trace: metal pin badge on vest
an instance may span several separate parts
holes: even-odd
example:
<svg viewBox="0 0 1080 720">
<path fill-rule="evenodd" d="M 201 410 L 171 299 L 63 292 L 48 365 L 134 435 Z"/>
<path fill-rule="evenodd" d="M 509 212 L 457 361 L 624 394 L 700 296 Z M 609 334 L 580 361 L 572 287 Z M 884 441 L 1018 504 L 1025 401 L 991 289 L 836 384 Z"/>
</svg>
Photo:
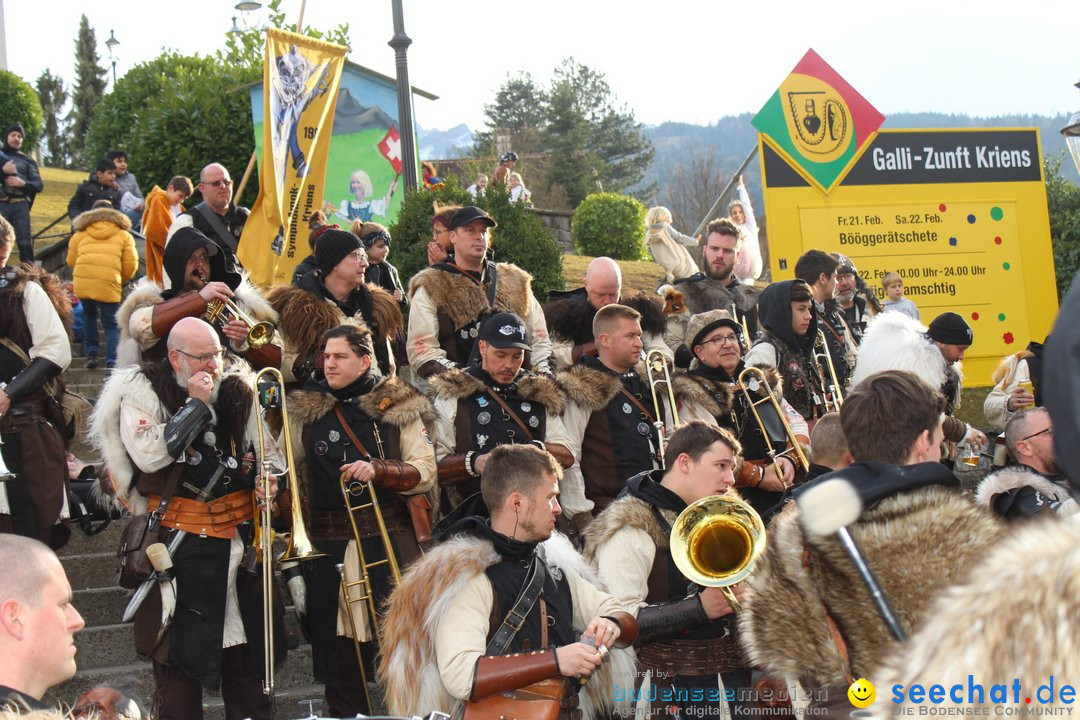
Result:
<svg viewBox="0 0 1080 720">
<path fill-rule="evenodd" d="M 488 436 L 484 434 L 478 434 L 476 437 L 477 443 L 477 447 L 482 450 L 488 440 Z"/>
<path fill-rule="evenodd" d="M 477 417 L 477 422 L 481 425 L 487 425 L 491 421 L 491 417 L 490 413 L 486 412 L 480 412 Z"/>
<path fill-rule="evenodd" d="M 649 436 L 651 428 L 649 424 L 643 421 L 642 421 L 637 424 L 637 430 L 641 436 Z"/>
<path fill-rule="evenodd" d="M 535 429 L 539 426 L 540 422 L 537 416 L 530 416 L 528 423 L 529 426 Z"/>
<path fill-rule="evenodd" d="M 202 454 L 195 450 L 188 450 L 186 460 L 187 464 L 194 466 L 198 465 L 202 460 Z"/>
<path fill-rule="evenodd" d="M 622 406 L 622 409 L 625 414 L 631 414 L 632 412 L 632 408 L 630 404 L 624 402 Z"/>
<path fill-rule="evenodd" d="M 489 400 L 486 397 L 481 395 L 477 399 L 477 403 L 479 407 L 485 407 L 489 404 Z"/>
<path fill-rule="evenodd" d="M 341 436 L 339 432 L 335 430 L 329 430 L 328 437 L 330 441 L 335 443 L 339 441 Z"/>
<path fill-rule="evenodd" d="M 522 411 L 526 413 L 531 412 L 532 407 L 530 403 L 524 402 L 520 405 Z"/>
</svg>

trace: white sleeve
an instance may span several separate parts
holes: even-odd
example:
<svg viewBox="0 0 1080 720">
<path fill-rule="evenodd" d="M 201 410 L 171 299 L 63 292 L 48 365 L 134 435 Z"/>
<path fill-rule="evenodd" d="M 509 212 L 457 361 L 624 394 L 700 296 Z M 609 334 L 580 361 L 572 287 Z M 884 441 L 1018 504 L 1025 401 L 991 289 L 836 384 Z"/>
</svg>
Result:
<svg viewBox="0 0 1080 720">
<path fill-rule="evenodd" d="M 797 436 L 802 436 L 809 439 L 810 435 L 807 421 L 803 417 L 786 399 L 781 398 L 781 406 L 784 411 L 793 433 Z"/>
<path fill-rule="evenodd" d="M 566 448 L 574 457 L 576 464 L 564 471 L 563 479 L 560 483 L 560 493 L 559 502 L 568 518 L 583 512 L 590 513 L 594 504 L 585 497 L 583 478 L 577 465 L 578 455 L 574 450 L 575 443 L 567 429 L 562 416 L 549 414 L 547 418 L 544 441 L 546 445 L 559 445 Z"/>
<path fill-rule="evenodd" d="M 127 452 L 136 466 L 144 472 L 155 472 L 176 461 L 168 452 L 164 436 L 167 419 L 160 418 L 154 413 L 140 406 L 128 396 L 120 402 L 120 435 Z"/>
<path fill-rule="evenodd" d="M 562 424 L 565 431 L 564 445 L 571 453 L 574 459 L 574 464 L 564 471 L 564 476 L 562 481 L 560 502 L 569 517 L 582 512 L 591 512 L 595 503 L 585 498 L 583 477 L 580 468 L 581 451 L 585 430 L 591 414 L 571 401 L 561 417 Z"/>
<path fill-rule="evenodd" d="M 439 346 L 437 309 L 426 289 L 421 287 L 416 290 L 410 301 L 407 332 L 407 352 L 410 366 L 416 371 L 432 360 L 439 361 L 451 368 L 456 365 L 447 359 L 446 352 Z"/>
<path fill-rule="evenodd" d="M 32 344 L 29 353 L 31 360 L 39 357 L 49 360 L 64 370 L 71 364 L 71 348 L 67 333 L 60 318 L 46 292 L 37 282 L 28 281 L 24 283 L 23 300 L 23 308 L 26 321 L 30 331 Z"/>
<path fill-rule="evenodd" d="M 441 680 L 448 693 L 459 700 L 466 700 L 471 696 L 477 660 L 485 654 L 490 622 L 489 618 L 493 600 L 492 586 L 485 573 L 481 572 L 466 584 L 460 593 L 449 606 L 434 632 L 434 647 Z"/>
<path fill-rule="evenodd" d="M 533 366 L 538 372 L 548 372 L 553 371 L 550 362 L 552 355 L 552 347 L 546 323 L 546 317 L 541 306 L 534 295 L 530 293 L 529 298 L 530 302 L 529 311 L 529 342 L 531 349 L 530 359 Z"/>
<path fill-rule="evenodd" d="M 458 401 L 452 398 L 436 397 L 434 401 L 434 406 L 437 414 L 434 425 L 435 431 L 435 436 L 434 440 L 436 461 L 448 456 L 456 454 L 456 416 Z"/>
<path fill-rule="evenodd" d="M 596 549 L 596 563 L 599 577 L 610 594 L 631 612 L 636 615 L 640 608 L 647 604 L 645 600 L 648 590 L 648 581 L 657 548 L 648 533 L 637 528 L 624 526 Z"/>
<path fill-rule="evenodd" d="M 643 333 L 643 351 L 647 354 L 654 350 L 658 351 L 670 362 L 674 363 L 674 352 L 665 341 L 665 335 L 649 333 Z"/>
<path fill-rule="evenodd" d="M 746 366 L 762 367 L 771 367 L 775 368 L 777 365 L 777 353 L 775 348 L 772 344 L 765 342 L 760 342 L 752 347 L 747 353 L 744 358 L 744 362 Z"/>
</svg>

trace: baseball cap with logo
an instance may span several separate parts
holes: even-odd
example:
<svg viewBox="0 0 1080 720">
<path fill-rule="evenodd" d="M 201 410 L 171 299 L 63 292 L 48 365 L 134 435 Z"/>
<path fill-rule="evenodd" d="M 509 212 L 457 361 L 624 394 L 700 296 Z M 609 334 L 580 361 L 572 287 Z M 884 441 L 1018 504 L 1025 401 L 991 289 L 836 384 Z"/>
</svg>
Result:
<svg viewBox="0 0 1080 720">
<path fill-rule="evenodd" d="M 483 325 L 478 338 L 497 348 L 518 348 L 526 350 L 531 350 L 526 338 L 526 326 L 520 317 L 513 313 L 501 312 L 491 316 Z"/>
</svg>

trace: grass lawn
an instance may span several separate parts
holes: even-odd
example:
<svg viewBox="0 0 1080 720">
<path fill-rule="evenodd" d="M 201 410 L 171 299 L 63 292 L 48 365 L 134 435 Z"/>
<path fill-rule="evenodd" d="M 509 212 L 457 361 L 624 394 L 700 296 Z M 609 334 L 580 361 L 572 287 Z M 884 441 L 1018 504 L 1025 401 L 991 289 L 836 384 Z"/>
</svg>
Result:
<svg viewBox="0 0 1080 720">
<path fill-rule="evenodd" d="M 31 214 L 31 223 L 32 233 L 37 233 L 61 216 L 66 216 L 68 204 L 78 185 L 88 177 L 87 172 L 80 170 L 67 170 L 42 167 L 40 171 L 44 184 L 44 191 L 37 195 Z M 44 236 L 35 240 L 35 252 L 60 240 L 70 232 L 70 221 L 63 219 L 47 231 Z M 16 247 L 12 254 L 12 262 L 17 262 L 18 252 Z"/>
</svg>

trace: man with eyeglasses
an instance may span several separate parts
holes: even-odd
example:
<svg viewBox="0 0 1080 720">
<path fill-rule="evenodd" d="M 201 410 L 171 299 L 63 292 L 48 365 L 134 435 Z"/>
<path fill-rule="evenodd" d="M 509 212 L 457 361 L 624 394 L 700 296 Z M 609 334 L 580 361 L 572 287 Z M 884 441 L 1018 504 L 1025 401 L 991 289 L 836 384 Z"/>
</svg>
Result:
<svg viewBox="0 0 1080 720">
<path fill-rule="evenodd" d="M 805 474 L 789 451 L 790 444 L 770 402 L 757 405 L 759 415 L 768 419 L 769 439 L 764 436 L 746 397 L 736 382 L 745 367 L 739 342 L 739 325 L 727 310 L 714 310 L 692 316 L 688 322 L 685 343 L 694 353 L 696 362 L 684 376 L 695 390 L 679 408 L 680 420 L 701 419 L 729 430 L 742 446 L 743 462 L 737 470 L 735 481 L 741 495 L 764 516 L 781 500 L 783 491 Z M 806 420 L 782 397 L 780 373 L 774 368 L 763 366 L 762 370 L 797 440 L 804 446 L 810 444 Z M 747 381 L 749 396 L 756 402 L 765 397 L 765 388 Z"/>
<path fill-rule="evenodd" d="M 1006 445 L 1015 464 L 1001 469 L 986 476 L 977 489 L 976 500 L 994 513 L 1008 520 L 1022 520 L 1050 511 L 1068 514 L 1076 512 L 1075 498 L 1068 478 L 1060 473 L 1053 450 L 1054 432 L 1052 419 L 1045 408 L 1037 407 L 1015 414 L 1005 428 Z"/>
<path fill-rule="evenodd" d="M 290 286 L 276 286 L 268 293 L 268 300 L 280 316 L 280 329 L 284 344 L 282 371 L 292 390 L 305 382 L 315 370 L 322 367 L 322 337 L 329 330 L 340 325 L 363 325 L 371 332 L 374 358 L 371 371 L 375 378 L 389 377 L 397 372 L 392 342 L 404 323 L 400 307 L 394 297 L 383 288 L 366 282 L 366 273 L 369 263 L 366 251 L 359 238 L 351 232 L 332 227 L 317 236 L 314 251 L 317 269 L 300 277 Z"/>
<path fill-rule="evenodd" d="M 178 229 L 166 247 L 163 258 L 163 274 L 169 281 L 165 290 L 148 279 L 141 281 L 119 307 L 116 321 L 122 331 L 116 364 L 121 367 L 140 361 L 160 361 L 167 355 L 164 340 L 179 320 L 186 317 L 203 317 L 210 302 L 230 300 L 254 321 L 278 324 L 277 314 L 255 286 L 241 273 L 227 268 L 225 254 L 215 242 L 195 228 L 189 226 Z M 281 363 L 281 341 L 277 337 L 259 349 L 251 348 L 247 340 L 250 327 L 243 321 L 235 318 L 218 324 L 219 338 L 233 353 L 244 358 L 256 368 L 279 367 Z"/>
<path fill-rule="evenodd" d="M 163 622 L 161 594 L 152 591 L 135 616 L 134 637 L 137 652 L 152 659 L 155 689 L 155 718 L 202 718 L 202 688 L 222 690 L 228 717 L 271 718 L 270 700 L 262 692 L 263 637 L 262 584 L 252 549 L 254 502 L 263 500 L 262 482 L 256 483 L 263 454 L 275 468 L 285 466 L 275 448 L 256 449 L 261 414 L 256 407 L 251 374 L 239 364 L 225 370 L 217 331 L 200 318 L 184 317 L 168 333 L 166 361 L 118 369 L 108 379 L 97 402 L 90 435 L 110 471 L 116 490 L 115 500 L 137 514 L 162 508 L 161 527 L 186 531 L 188 535 L 172 554 L 177 611 Z M 277 626 L 274 653 L 277 663 L 285 659 L 284 628 Z M 276 497 L 277 481 L 268 476 L 268 496 Z M 280 599 L 275 597 L 275 626 L 281 622 Z"/>
<path fill-rule="evenodd" d="M 194 227 L 214 241 L 222 252 L 225 268 L 231 272 L 240 272 L 242 266 L 236 254 L 239 240 L 250 211 L 246 207 L 237 206 L 233 201 L 233 182 L 227 169 L 219 163 L 213 163 L 203 168 L 197 188 L 202 197 L 202 201 L 177 217 L 171 226 L 166 241 L 166 246 L 181 227 Z"/>
</svg>

